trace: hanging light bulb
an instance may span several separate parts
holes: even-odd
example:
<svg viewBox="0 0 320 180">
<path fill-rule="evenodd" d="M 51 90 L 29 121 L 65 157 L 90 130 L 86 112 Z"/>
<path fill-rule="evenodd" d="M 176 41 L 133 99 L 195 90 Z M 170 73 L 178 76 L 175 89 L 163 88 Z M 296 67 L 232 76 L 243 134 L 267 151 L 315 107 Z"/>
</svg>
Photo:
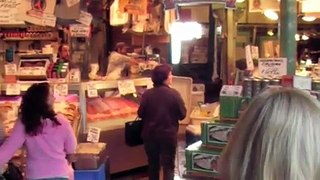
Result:
<svg viewBox="0 0 320 180">
<path fill-rule="evenodd" d="M 316 17 L 310 16 L 304 16 L 303 15 L 302 20 L 307 22 L 311 22 L 316 20 Z"/>
<path fill-rule="evenodd" d="M 298 41 L 300 41 L 300 35 L 298 34 L 295 35 L 295 40 Z"/>
<path fill-rule="evenodd" d="M 273 36 L 274 34 L 273 30 L 271 29 L 267 31 L 267 33 L 269 36 Z"/>
<path fill-rule="evenodd" d="M 264 11 L 264 15 L 268 18 L 272 20 L 278 20 L 279 16 L 278 15 L 274 10 L 268 9 Z"/>
<path fill-rule="evenodd" d="M 309 40 L 309 37 L 308 36 L 304 34 L 305 35 L 302 35 L 301 39 L 307 41 L 305 40 Z"/>
</svg>

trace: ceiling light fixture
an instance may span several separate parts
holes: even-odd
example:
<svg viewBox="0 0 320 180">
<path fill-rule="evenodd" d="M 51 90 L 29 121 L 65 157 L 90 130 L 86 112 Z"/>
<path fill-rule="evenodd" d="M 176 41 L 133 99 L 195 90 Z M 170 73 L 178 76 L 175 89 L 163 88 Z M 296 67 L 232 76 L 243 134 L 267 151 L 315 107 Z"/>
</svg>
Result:
<svg viewBox="0 0 320 180">
<path fill-rule="evenodd" d="M 272 20 L 278 20 L 279 17 L 277 13 L 273 10 L 268 9 L 264 11 L 264 15 L 268 18 Z"/>
<path fill-rule="evenodd" d="M 304 16 L 303 15 L 302 20 L 307 22 L 311 22 L 316 20 L 316 17 L 312 16 Z"/>
<path fill-rule="evenodd" d="M 245 0 L 236 0 L 237 3 L 241 3 L 245 2 Z"/>
<path fill-rule="evenodd" d="M 305 40 L 309 40 L 309 37 L 308 36 L 304 34 L 305 35 L 302 35 L 301 39 L 307 41 Z"/>
</svg>

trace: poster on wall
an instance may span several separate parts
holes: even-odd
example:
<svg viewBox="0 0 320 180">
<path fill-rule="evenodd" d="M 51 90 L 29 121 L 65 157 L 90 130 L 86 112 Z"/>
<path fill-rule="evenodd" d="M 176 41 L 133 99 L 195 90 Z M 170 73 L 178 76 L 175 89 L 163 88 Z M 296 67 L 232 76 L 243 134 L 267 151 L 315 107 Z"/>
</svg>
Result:
<svg viewBox="0 0 320 180">
<path fill-rule="evenodd" d="M 20 8 L 21 4 L 21 0 L 1 0 L 0 3 L 0 24 L 3 25 L 15 25 L 24 24 L 24 21 L 18 19 L 18 9 Z"/>
<path fill-rule="evenodd" d="M 262 12 L 267 9 L 277 11 L 279 11 L 280 5 L 278 0 L 249 0 L 249 12 L 253 13 L 256 12 Z"/>
<path fill-rule="evenodd" d="M 27 22 L 38 25 L 43 25 L 43 18 L 45 14 L 53 15 L 56 3 L 56 0 L 21 0 L 21 5 L 19 10 L 21 19 Z"/>
<path fill-rule="evenodd" d="M 259 72 L 261 77 L 266 78 L 271 78 L 280 77 L 284 75 L 287 75 L 287 58 L 260 58 L 258 61 L 258 66 Z"/>
</svg>

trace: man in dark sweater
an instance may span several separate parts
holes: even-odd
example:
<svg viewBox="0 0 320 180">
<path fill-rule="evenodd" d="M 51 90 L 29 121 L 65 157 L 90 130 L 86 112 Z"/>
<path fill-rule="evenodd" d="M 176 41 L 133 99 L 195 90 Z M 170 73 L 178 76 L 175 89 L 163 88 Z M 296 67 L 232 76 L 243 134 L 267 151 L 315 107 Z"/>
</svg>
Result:
<svg viewBox="0 0 320 180">
<path fill-rule="evenodd" d="M 144 141 L 145 150 L 148 157 L 149 169 L 149 180 L 159 180 L 160 161 L 164 171 L 164 180 L 173 180 L 174 176 L 175 160 L 177 141 L 177 134 L 179 126 L 179 120 L 185 119 L 186 113 L 186 109 L 183 100 L 177 91 L 169 87 L 172 82 L 172 76 L 171 67 L 167 65 L 160 65 L 155 68 L 152 75 L 152 80 L 155 87 L 147 91 L 143 95 L 138 112 L 139 117 L 143 119 L 143 124 L 142 137 Z"/>
</svg>

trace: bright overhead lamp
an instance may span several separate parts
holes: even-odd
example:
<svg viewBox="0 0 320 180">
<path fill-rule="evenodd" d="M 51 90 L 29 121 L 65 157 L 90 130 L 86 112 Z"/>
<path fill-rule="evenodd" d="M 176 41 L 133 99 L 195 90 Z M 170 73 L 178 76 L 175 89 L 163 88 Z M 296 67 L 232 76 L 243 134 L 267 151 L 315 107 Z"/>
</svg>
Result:
<svg viewBox="0 0 320 180">
<path fill-rule="evenodd" d="M 300 35 L 298 34 L 295 35 L 295 40 L 298 41 L 300 41 Z"/>
<path fill-rule="evenodd" d="M 305 35 L 302 35 L 301 39 L 304 40 L 309 40 L 309 37 L 308 36 L 304 34 Z"/>
<path fill-rule="evenodd" d="M 246 0 L 236 0 L 237 3 L 242 3 Z"/>
<path fill-rule="evenodd" d="M 302 20 L 307 22 L 311 22 L 316 20 L 316 17 L 312 16 L 304 16 L 303 15 Z"/>
<path fill-rule="evenodd" d="M 264 15 L 268 18 L 272 20 L 278 20 L 279 17 L 277 13 L 273 10 L 268 9 L 264 11 Z"/>
</svg>

